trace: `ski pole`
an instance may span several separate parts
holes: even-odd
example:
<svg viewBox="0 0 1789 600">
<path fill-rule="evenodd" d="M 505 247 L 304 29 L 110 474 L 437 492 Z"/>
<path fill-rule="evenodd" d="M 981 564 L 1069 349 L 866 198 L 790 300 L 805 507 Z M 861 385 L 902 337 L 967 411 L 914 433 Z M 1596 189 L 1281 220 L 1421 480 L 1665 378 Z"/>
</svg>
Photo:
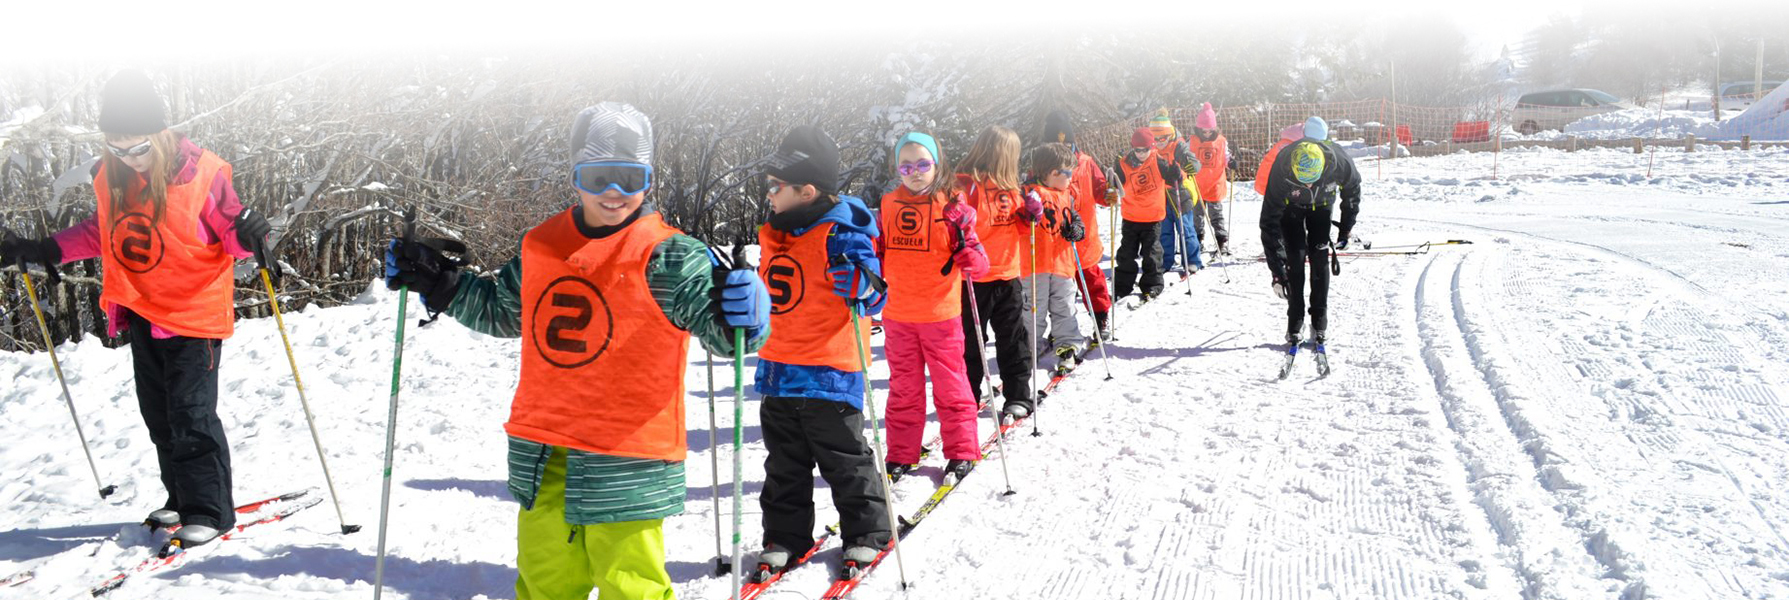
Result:
<svg viewBox="0 0 1789 600">
<path fill-rule="evenodd" d="M 1033 403 L 1030 417 L 1033 424 L 1032 436 L 1040 436 L 1038 415 L 1041 396 L 1037 380 L 1037 364 L 1039 329 L 1038 320 L 1037 241 L 1037 225 L 1034 218 L 1030 226 L 1031 282 L 1031 308 L 1032 324 L 1029 333 L 1031 350 L 1028 361 L 1031 398 Z"/>
<path fill-rule="evenodd" d="M 1224 212 L 1223 219 L 1225 223 L 1224 232 L 1228 233 L 1229 227 L 1233 222 L 1230 218 L 1236 209 L 1236 202 L 1234 194 L 1234 182 L 1226 174 L 1225 181 L 1227 188 L 1226 197 L 1232 204 Z M 1232 260 L 1226 244 L 1220 243 L 1223 252 L 1221 267 L 1222 283 L 1229 284 L 1231 280 L 1228 269 Z M 1217 233 L 1214 229 L 1214 238 Z"/>
<path fill-rule="evenodd" d="M 883 444 L 880 421 L 878 417 L 868 369 L 868 361 L 865 353 L 861 322 L 864 318 L 858 306 L 851 307 L 854 343 L 863 377 L 865 411 L 870 417 L 873 436 L 872 453 L 877 465 L 884 465 L 884 469 L 878 472 L 891 538 L 890 543 L 898 568 L 901 589 L 906 590 L 908 586 L 900 544 L 900 534 L 894 514 L 889 477 L 885 471 L 885 464 L 882 453 Z"/>
<path fill-rule="evenodd" d="M 20 273 L 41 332 L 63 395 L 73 420 L 78 437 L 96 483 L 99 487 L 99 494 L 102 499 L 106 498 L 116 491 L 116 486 L 105 484 L 99 473 L 95 462 L 88 447 L 81 424 L 57 356 L 42 308 L 36 293 L 32 279 L 24 264 L 20 264 Z M 46 265 L 46 269 L 51 269 L 50 273 L 54 273 L 52 265 Z"/>
<path fill-rule="evenodd" d="M 1119 250 L 1118 223 L 1121 218 L 1121 205 L 1123 197 L 1122 187 L 1120 185 L 1118 194 L 1110 208 L 1109 225 L 1111 244 L 1107 247 L 1111 248 L 1111 262 L 1113 266 L 1113 273 L 1108 283 L 1108 290 L 1115 290 L 1115 284 L 1117 261 L 1116 257 Z M 1111 324 L 1111 330 L 1115 333 L 1118 326 L 1117 322 L 1120 311 L 1114 309 L 1118 308 L 1117 303 L 1118 298 L 1113 297 L 1108 313 Z M 1103 271 L 1101 277 L 1105 277 Z"/>
<path fill-rule="evenodd" d="M 1081 288 L 1084 292 L 1082 296 L 1084 305 L 1088 311 L 1089 315 L 1093 314 L 1090 290 L 1087 287 L 1085 274 L 1079 257 L 1078 242 L 1074 242 L 1075 250 L 1076 274 Z M 1112 380 L 1113 376 L 1110 370 L 1109 359 L 1106 348 L 1106 340 L 1096 323 L 1095 336 L 1099 346 L 1102 362 L 1106 372 L 1106 380 Z"/>
<path fill-rule="evenodd" d="M 1007 463 L 1007 456 L 999 416 L 1002 411 L 992 408 L 993 398 L 992 374 L 988 368 L 985 353 L 985 342 L 972 278 L 963 272 L 964 292 L 968 299 L 971 320 L 974 336 L 977 360 L 984 371 L 984 376 L 981 382 L 976 382 L 978 393 L 982 384 L 986 384 L 989 394 L 990 419 L 996 439 L 996 443 L 1000 450 L 1002 471 L 1006 490 L 1002 495 L 1009 496 L 1016 493 L 1011 486 L 1010 469 Z M 958 243 L 960 249 L 969 234 L 962 227 L 956 227 Z"/>
<path fill-rule="evenodd" d="M 734 600 L 739 600 L 743 573 L 743 476 L 744 398 L 743 389 L 744 359 L 746 342 L 745 328 L 735 326 L 733 351 L 734 367 L 733 465 L 733 521 L 731 582 Z M 751 268 L 745 256 L 745 242 L 733 244 L 729 269 Z"/>
<path fill-rule="evenodd" d="M 1419 248 L 1442 245 L 1468 245 L 1474 243 L 1469 240 L 1446 240 L 1444 241 L 1422 242 L 1423 243 L 1388 245 L 1380 245 L 1376 247 L 1362 248 L 1365 249 L 1378 250 L 1390 248 Z"/>
<path fill-rule="evenodd" d="M 722 537 L 722 524 L 720 512 L 720 500 L 718 494 L 718 483 L 719 473 L 718 460 L 716 398 L 714 384 L 715 375 L 713 354 L 709 352 L 706 356 L 706 366 L 708 378 L 708 403 L 710 423 L 709 434 L 709 450 L 711 461 L 711 498 L 714 514 L 716 555 L 715 576 L 727 575 L 732 567 L 725 559 Z"/>
<path fill-rule="evenodd" d="M 1183 214 L 1179 209 L 1180 202 L 1178 198 L 1184 189 L 1184 182 L 1176 188 L 1167 200 L 1174 213 L 1173 231 L 1174 243 L 1177 248 L 1181 263 L 1180 268 L 1188 297 L 1192 295 L 1190 276 L 1190 256 L 1188 256 L 1185 241 L 1186 232 L 1182 218 Z"/>
<path fill-rule="evenodd" d="M 743 465 L 742 458 L 743 436 L 743 384 L 745 333 L 744 328 L 736 327 L 732 329 L 734 334 L 734 375 L 733 472 L 733 521 L 731 581 L 734 600 L 740 599 L 743 554 L 742 547 L 743 505 Z"/>
<path fill-rule="evenodd" d="M 985 353 L 985 339 L 982 329 L 978 306 L 974 293 L 974 282 L 965 276 L 966 293 L 969 299 L 978 359 L 984 371 L 984 381 L 988 383 L 990 396 L 992 394 L 991 373 L 988 369 Z M 1002 424 L 999 417 L 1001 411 L 993 408 L 993 398 L 989 398 L 990 418 L 996 438 L 996 443 L 1000 450 L 1003 476 L 1007 489 L 1003 495 L 1011 495 L 1015 493 L 1011 485 L 1010 471 L 1007 465 L 1008 456 L 1004 444 L 1004 435 L 1001 431 Z"/>
<path fill-rule="evenodd" d="M 276 325 L 286 352 L 303 412 L 315 446 L 329 492 L 337 514 L 341 532 L 345 535 L 360 531 L 360 525 L 347 525 L 327 463 L 325 454 L 304 389 L 293 351 L 288 338 L 276 292 L 267 267 L 263 264 L 258 270 L 268 296 L 272 313 L 276 321 Z"/>
<path fill-rule="evenodd" d="M 393 464 L 393 454 L 395 447 L 395 429 L 400 389 L 401 364 L 407 315 L 408 286 L 403 284 L 400 288 L 400 299 L 394 346 L 394 354 L 384 459 L 379 531 L 375 569 L 375 600 L 382 596 L 383 580 Z M 414 236 L 415 226 L 415 210 L 413 206 L 405 212 L 403 239 L 407 244 Z"/>
</svg>

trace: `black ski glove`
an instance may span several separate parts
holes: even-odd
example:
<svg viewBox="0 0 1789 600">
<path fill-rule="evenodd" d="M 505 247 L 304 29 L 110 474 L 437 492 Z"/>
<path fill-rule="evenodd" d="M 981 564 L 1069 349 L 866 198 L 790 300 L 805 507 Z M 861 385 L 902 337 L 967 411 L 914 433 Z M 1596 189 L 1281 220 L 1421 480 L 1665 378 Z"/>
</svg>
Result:
<svg viewBox="0 0 1789 600">
<path fill-rule="evenodd" d="M 13 265 L 23 270 L 27 264 L 37 264 L 52 268 L 61 262 L 62 253 L 58 244 L 53 238 L 33 239 L 24 238 L 7 231 L 0 241 L 0 266 Z"/>
<path fill-rule="evenodd" d="M 1180 185 L 1184 179 L 1185 175 L 1178 166 L 1170 162 L 1158 161 L 1158 169 L 1167 185 L 1174 186 Z"/>
<path fill-rule="evenodd" d="M 1077 243 L 1085 239 L 1086 234 L 1084 222 L 1081 220 L 1076 212 L 1068 210 L 1064 210 L 1065 222 L 1061 228 L 1061 234 L 1064 239 L 1072 243 Z"/>
<path fill-rule="evenodd" d="M 395 291 L 406 287 L 421 294 L 425 306 L 432 314 L 441 312 L 448 308 L 456 294 L 462 262 L 446 256 L 441 247 L 447 244 L 459 244 L 450 240 L 409 240 L 393 239 L 387 249 L 385 276 L 388 288 Z"/>
<path fill-rule="evenodd" d="M 252 252 L 260 268 L 267 269 L 277 285 L 280 273 L 269 261 L 268 250 L 272 228 L 267 220 L 251 208 L 245 207 L 235 220 L 234 224 L 237 240 L 242 247 Z"/>
</svg>

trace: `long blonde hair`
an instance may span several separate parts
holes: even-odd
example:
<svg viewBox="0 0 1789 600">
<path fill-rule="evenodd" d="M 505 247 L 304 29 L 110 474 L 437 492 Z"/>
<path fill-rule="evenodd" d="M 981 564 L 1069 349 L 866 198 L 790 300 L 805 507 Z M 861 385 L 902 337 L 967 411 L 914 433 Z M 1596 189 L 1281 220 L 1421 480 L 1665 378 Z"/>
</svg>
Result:
<svg viewBox="0 0 1789 600">
<path fill-rule="evenodd" d="M 1013 130 L 1000 126 L 991 126 L 982 131 L 958 167 L 957 172 L 971 175 L 975 179 L 989 178 L 996 188 L 1003 190 L 1019 190 L 1020 139 Z"/>
<path fill-rule="evenodd" d="M 178 161 L 180 137 L 171 130 L 165 129 L 160 132 L 149 135 L 151 167 L 144 175 L 148 183 L 143 193 L 138 196 L 138 201 L 147 203 L 152 207 L 151 222 L 158 223 L 165 213 L 168 188 Z M 107 150 L 102 156 L 106 180 L 95 185 L 104 185 L 109 189 L 113 215 L 122 215 L 130 210 L 126 190 L 135 183 L 137 172 Z M 106 134 L 106 143 L 138 136 L 113 134 Z"/>
</svg>

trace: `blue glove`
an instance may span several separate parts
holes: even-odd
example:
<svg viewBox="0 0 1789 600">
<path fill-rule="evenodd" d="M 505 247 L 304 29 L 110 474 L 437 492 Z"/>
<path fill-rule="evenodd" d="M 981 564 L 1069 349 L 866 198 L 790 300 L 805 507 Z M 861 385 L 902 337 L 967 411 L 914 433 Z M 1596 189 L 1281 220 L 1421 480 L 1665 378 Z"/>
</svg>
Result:
<svg viewBox="0 0 1789 600">
<path fill-rule="evenodd" d="M 858 268 L 853 264 L 840 264 L 829 269 L 829 273 L 834 282 L 834 289 L 835 293 L 849 300 L 868 300 L 875 291 L 872 275 Z"/>
<path fill-rule="evenodd" d="M 771 302 L 765 285 L 756 272 L 748 269 L 717 271 L 715 287 L 718 297 L 719 317 L 725 325 L 755 332 L 769 325 Z"/>
</svg>

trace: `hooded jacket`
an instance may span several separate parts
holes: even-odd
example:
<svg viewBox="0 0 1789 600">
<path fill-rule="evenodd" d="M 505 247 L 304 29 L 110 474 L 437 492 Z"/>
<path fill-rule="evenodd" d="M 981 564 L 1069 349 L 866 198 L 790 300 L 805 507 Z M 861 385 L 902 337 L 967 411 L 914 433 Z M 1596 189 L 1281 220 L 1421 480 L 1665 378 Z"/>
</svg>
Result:
<svg viewBox="0 0 1789 600">
<path fill-rule="evenodd" d="M 826 366 L 791 364 L 760 358 L 754 382 L 755 389 L 761 396 L 813 398 L 845 403 L 862 410 L 865 376 L 862 372 L 841 370 Z M 770 226 L 792 236 L 799 236 L 828 223 L 833 225 L 825 246 L 828 256 L 840 256 L 860 264 L 880 276 L 881 264 L 875 253 L 875 239 L 879 233 L 876 220 L 863 201 L 855 197 L 840 195 L 832 206 L 812 222 L 805 224 L 784 223 L 774 215 Z M 886 293 L 874 292 L 863 304 L 863 316 L 879 314 L 886 302 Z M 834 294 L 833 289 L 811 290 L 804 293 Z M 773 328 L 772 336 L 780 334 Z M 870 334 L 866 328 L 862 335 Z"/>
</svg>

